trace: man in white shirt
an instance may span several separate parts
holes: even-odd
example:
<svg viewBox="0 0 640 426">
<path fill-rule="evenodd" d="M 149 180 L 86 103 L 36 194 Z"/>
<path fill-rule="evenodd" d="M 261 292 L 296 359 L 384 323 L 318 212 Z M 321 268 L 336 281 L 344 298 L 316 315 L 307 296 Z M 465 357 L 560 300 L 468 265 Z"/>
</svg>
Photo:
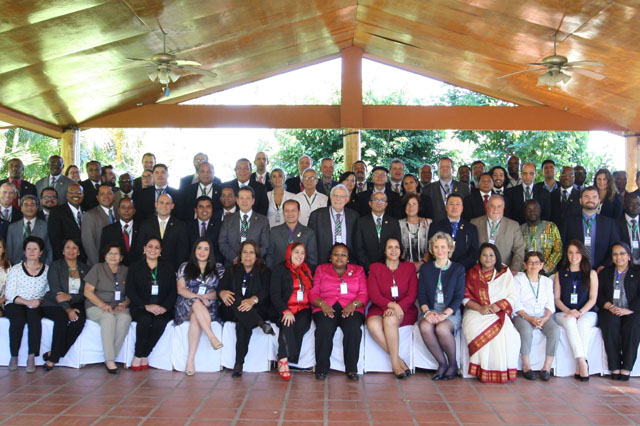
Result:
<svg viewBox="0 0 640 426">
<path fill-rule="evenodd" d="M 64 162 L 61 156 L 53 155 L 48 159 L 47 166 L 50 172 L 49 175 L 39 180 L 36 184 L 36 188 L 39 194 L 41 194 L 42 190 L 47 187 L 53 187 L 56 191 L 58 195 L 58 205 L 64 205 L 66 198 L 66 193 L 69 186 L 74 182 L 61 173 L 64 167 Z"/>
<path fill-rule="evenodd" d="M 205 196 L 211 199 L 214 211 L 221 207 L 219 199 L 221 187 L 213 182 L 213 166 L 207 162 L 202 162 L 198 168 L 198 181 L 182 189 L 181 198 L 181 202 L 182 206 L 178 209 L 178 214 L 181 219 L 187 223 L 194 218 L 194 210 L 196 206 L 196 200 L 200 197 Z"/>
<path fill-rule="evenodd" d="M 10 223 L 18 221 L 22 218 L 22 213 L 18 210 L 13 207 L 14 201 L 17 196 L 17 191 L 14 185 L 10 183 L 6 182 L 0 185 L 0 219 L 5 222 Z"/>
<path fill-rule="evenodd" d="M 621 241 L 625 242 L 632 250 L 632 262 L 636 265 L 640 265 L 640 233 L 639 229 L 640 221 L 640 198 L 634 193 L 627 193 L 623 203 L 624 209 L 624 215 L 616 219 L 615 218 L 616 224 Z"/>
<path fill-rule="evenodd" d="M 433 174 L 432 167 L 431 165 L 425 164 L 421 166 L 420 171 L 420 187 L 423 188 L 430 183 L 431 183 Z"/>
<path fill-rule="evenodd" d="M 307 226 L 310 215 L 316 209 L 327 206 L 328 200 L 328 196 L 320 193 L 316 190 L 318 179 L 316 171 L 310 168 L 302 172 L 302 182 L 305 190 L 297 194 L 293 197 L 300 205 L 300 223 Z"/>
<path fill-rule="evenodd" d="M 122 263 L 128 266 L 142 256 L 142 243 L 139 233 L 139 222 L 132 220 L 135 213 L 135 208 L 133 202 L 130 198 L 122 198 L 117 205 L 118 220 L 112 224 L 105 226 L 102 230 L 100 238 L 100 262 L 104 261 L 103 248 L 110 243 L 118 243 L 123 249 L 123 258 Z"/>
<path fill-rule="evenodd" d="M 232 188 L 228 187 L 222 187 L 219 199 L 222 206 L 220 210 L 214 212 L 214 219 L 222 222 L 227 216 L 231 215 L 236 212 L 237 208 L 236 201 L 236 197 L 234 192 Z"/>
<path fill-rule="evenodd" d="M 52 188 L 45 188 L 40 195 L 41 216 L 45 219 L 45 222 L 47 222 L 49 217 L 50 211 L 53 208 L 57 206 L 57 192 Z"/>
<path fill-rule="evenodd" d="M 118 221 L 118 217 L 113 206 L 113 187 L 107 184 L 101 184 L 98 189 L 97 198 L 99 205 L 85 213 L 82 223 L 81 232 L 82 243 L 87 255 L 87 263 L 89 267 L 99 262 L 100 254 L 100 239 L 103 227 Z"/>
<path fill-rule="evenodd" d="M 257 170 L 251 174 L 251 179 L 257 182 L 261 183 L 265 185 L 266 191 L 271 191 L 273 188 L 270 181 L 270 175 L 266 168 L 269 163 L 269 158 L 265 152 L 260 151 L 256 155 L 254 159 L 254 164 Z"/>
<path fill-rule="evenodd" d="M 356 194 L 366 191 L 371 188 L 372 184 L 371 182 L 366 180 L 366 175 L 367 167 L 365 162 L 361 160 L 358 160 L 353 163 L 352 167 L 352 171 L 356 174 L 356 184 L 355 188 Z"/>
</svg>

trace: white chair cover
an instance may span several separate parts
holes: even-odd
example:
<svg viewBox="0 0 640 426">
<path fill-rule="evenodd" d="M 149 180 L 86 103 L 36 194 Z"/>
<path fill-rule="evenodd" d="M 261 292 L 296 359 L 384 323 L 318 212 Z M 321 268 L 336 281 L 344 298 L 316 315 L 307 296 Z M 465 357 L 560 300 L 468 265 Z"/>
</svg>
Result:
<svg viewBox="0 0 640 426">
<path fill-rule="evenodd" d="M 83 330 L 78 339 L 80 342 L 80 366 L 91 364 L 104 362 L 104 355 L 102 346 L 100 325 L 92 320 L 87 319 Z M 132 357 L 128 355 L 134 350 L 131 344 L 131 333 L 130 331 L 125 339 L 121 349 L 115 359 L 116 362 L 125 363 L 128 368 Z M 134 337 L 135 340 L 135 332 Z"/>
<path fill-rule="evenodd" d="M 365 326 L 364 343 L 364 372 L 392 372 L 392 367 L 389 355 L 378 345 Z M 412 372 L 414 369 L 414 339 L 413 335 L 414 329 L 413 325 L 400 327 L 399 332 L 399 354 Z"/>
<path fill-rule="evenodd" d="M 174 328 L 172 320 L 166 326 L 163 334 L 148 357 L 149 366 L 158 369 L 173 371 L 172 358 L 172 352 Z M 130 366 L 135 353 L 136 332 L 137 322 L 132 322 L 130 326 L 130 330 L 128 336 L 129 344 L 127 348 L 127 366 Z"/>
<path fill-rule="evenodd" d="M 345 372 L 343 345 L 343 334 L 342 330 L 339 326 L 336 330 L 333 341 L 333 348 L 330 359 L 330 368 L 334 370 Z M 360 343 L 359 359 L 357 364 L 358 374 L 364 374 L 364 339 L 365 341 L 364 330 L 364 324 L 361 328 L 363 332 L 363 336 Z"/>
<path fill-rule="evenodd" d="M 244 372 L 261 372 L 270 370 L 270 365 L 273 348 L 272 336 L 265 334 L 258 326 L 253 330 L 243 368 Z M 222 352 L 222 366 L 229 369 L 233 369 L 235 362 L 235 345 L 236 343 L 235 322 L 229 321 L 224 323 L 222 335 L 222 341 L 224 345 Z"/>
<path fill-rule="evenodd" d="M 303 339 L 298 363 L 293 363 L 289 362 L 290 366 L 302 369 L 307 369 L 315 367 L 315 340 L 314 336 L 315 330 L 315 324 L 312 320 L 310 327 L 303 337 Z M 278 339 L 279 333 L 279 329 L 276 323 L 270 323 L 276 333 L 276 338 L 272 339 L 273 344 L 269 359 L 272 361 L 277 361 Z"/>
<path fill-rule="evenodd" d="M 216 372 L 222 370 L 222 350 L 214 350 L 205 334 L 201 333 L 200 339 L 196 353 L 195 360 L 195 368 L 197 372 Z M 174 328 L 171 356 L 172 365 L 174 369 L 180 371 L 185 371 L 188 352 L 188 334 L 190 323 L 186 321 Z M 214 333 L 222 342 L 223 326 L 217 322 L 212 322 L 211 326 Z"/>
<path fill-rule="evenodd" d="M 597 327 L 593 327 L 590 332 L 587 356 L 589 364 L 589 370 L 590 374 L 602 374 L 608 370 L 607 365 L 606 354 L 602 337 L 601 330 Z M 565 329 L 561 326 L 561 332 L 558 347 L 556 352 L 555 375 L 560 377 L 573 376 L 576 370 L 576 363 L 575 358 L 567 337 Z"/>
<path fill-rule="evenodd" d="M 426 346 L 422 338 L 418 324 L 415 324 L 413 330 L 413 356 L 414 368 L 419 368 L 431 370 L 437 370 L 439 366 L 437 362 Z M 459 368 L 462 364 L 461 353 L 461 333 L 459 329 L 455 334 L 456 348 L 456 361 Z"/>
</svg>

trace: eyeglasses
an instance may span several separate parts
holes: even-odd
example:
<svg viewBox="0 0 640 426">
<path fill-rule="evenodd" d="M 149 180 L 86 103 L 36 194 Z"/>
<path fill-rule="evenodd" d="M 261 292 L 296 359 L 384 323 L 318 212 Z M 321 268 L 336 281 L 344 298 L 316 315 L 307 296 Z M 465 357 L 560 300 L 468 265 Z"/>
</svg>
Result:
<svg viewBox="0 0 640 426">
<path fill-rule="evenodd" d="M 381 204 L 386 204 L 387 202 L 387 200 L 383 199 L 375 199 L 371 200 L 372 203 Z"/>
<path fill-rule="evenodd" d="M 317 176 L 306 176 L 308 177 L 303 177 L 302 180 L 306 181 L 310 181 L 318 179 L 317 178 Z"/>
<path fill-rule="evenodd" d="M 542 262 L 538 261 L 531 261 L 527 262 L 527 265 L 530 266 L 538 266 L 542 265 Z"/>
</svg>

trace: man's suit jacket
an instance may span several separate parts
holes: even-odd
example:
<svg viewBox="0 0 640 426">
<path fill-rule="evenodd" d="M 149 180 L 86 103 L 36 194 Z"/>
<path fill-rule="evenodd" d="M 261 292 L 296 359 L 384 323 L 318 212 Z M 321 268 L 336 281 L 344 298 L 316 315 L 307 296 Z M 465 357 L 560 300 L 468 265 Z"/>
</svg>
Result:
<svg viewBox="0 0 640 426">
<path fill-rule="evenodd" d="M 54 188 L 57 193 L 58 202 L 58 206 L 62 205 L 67 203 L 66 196 L 67 190 L 70 184 L 76 183 L 64 175 L 60 174 L 55 183 Z M 48 175 L 36 182 L 37 195 L 39 199 L 43 189 L 50 186 L 50 180 L 49 182 L 50 175 Z"/>
<path fill-rule="evenodd" d="M 134 190 L 133 199 L 136 210 L 135 219 L 141 222 L 155 216 L 156 191 L 155 186 L 150 186 L 152 187 L 145 188 L 139 191 Z M 177 214 L 180 210 L 181 203 L 179 191 L 176 188 L 166 187 L 166 193 L 172 197 L 174 205 L 175 205 L 173 215 Z"/>
<path fill-rule="evenodd" d="M 612 264 L 611 251 L 614 244 L 620 240 L 617 228 L 613 219 L 598 214 L 596 217 L 596 234 L 592 236 L 592 247 L 593 257 L 591 260 L 592 269 L 596 269 L 600 266 L 607 266 Z M 578 240 L 584 243 L 583 217 L 581 212 L 579 215 L 569 217 L 565 220 L 561 229 L 561 235 L 563 247 L 567 247 L 570 240 Z"/>
<path fill-rule="evenodd" d="M 284 261 L 286 250 L 289 244 L 289 229 L 286 223 L 271 228 L 270 233 L 270 237 L 269 250 L 267 258 L 267 266 L 272 267 Z M 308 227 L 298 223 L 293 233 L 293 242 L 300 242 L 304 244 L 306 252 L 305 263 L 310 267 L 313 272 L 318 263 L 317 246 L 316 236 L 314 231 Z"/>
<path fill-rule="evenodd" d="M 364 192 L 368 190 L 372 190 L 373 188 L 373 184 L 371 181 L 367 180 L 366 179 L 363 183 L 363 187 L 362 191 L 358 192 L 358 186 L 359 182 L 357 180 L 353 191 L 353 192 L 357 194 L 361 192 Z M 352 196 L 354 195 L 353 193 Z"/>
<path fill-rule="evenodd" d="M 176 271 L 182 263 L 186 261 L 189 255 L 186 225 L 180 220 L 171 215 L 165 227 L 164 237 L 161 239 L 162 243 L 162 247 L 161 258 L 172 263 Z M 145 243 L 150 237 L 160 238 L 160 229 L 157 216 L 153 216 L 142 223 L 140 227 L 141 244 L 143 248 Z"/>
<path fill-rule="evenodd" d="M 616 228 L 620 241 L 625 242 L 630 248 L 632 244 L 630 238 L 629 231 L 626 220 L 626 216 L 624 215 L 621 217 L 619 217 L 614 220 Z M 640 223 L 640 216 L 634 218 Z"/>
<path fill-rule="evenodd" d="M 81 231 L 82 244 L 87 255 L 87 265 L 90 267 L 99 262 L 100 256 L 100 238 L 104 227 L 111 224 L 111 221 L 100 205 L 86 212 L 83 216 Z M 114 216 L 117 222 L 118 218 L 117 213 L 113 207 Z"/>
<path fill-rule="evenodd" d="M 266 190 L 264 185 L 258 182 L 249 180 L 248 185 L 254 189 L 255 195 L 255 202 L 253 206 L 253 211 L 265 216 L 267 215 L 268 207 L 269 202 L 268 201 Z M 223 187 L 231 187 L 236 195 L 237 196 L 239 188 L 239 184 L 237 178 L 232 180 L 224 183 Z"/>
<path fill-rule="evenodd" d="M 194 174 L 190 174 L 190 175 L 185 176 L 180 179 L 179 190 L 181 191 L 185 188 L 194 183 L 196 183 L 192 180 L 194 179 Z M 214 176 L 213 179 L 213 183 L 216 185 L 221 186 L 222 184 L 221 180 L 218 177 Z M 197 178 L 196 181 L 197 183 Z"/>
<path fill-rule="evenodd" d="M 214 251 L 214 255 L 217 262 L 224 264 L 224 258 L 220 250 L 218 241 L 220 230 L 222 223 L 219 219 L 215 221 L 212 216 L 209 220 L 205 233 L 205 237 L 210 243 Z M 194 248 L 195 241 L 200 237 L 200 227 L 198 219 L 192 219 L 186 222 L 188 238 L 189 256 Z"/>
<path fill-rule="evenodd" d="M 80 182 L 81 187 L 82 186 L 84 194 L 82 205 L 83 210 L 88 211 L 94 208 L 99 204 L 97 200 L 97 190 L 94 185 L 92 181 L 87 179 Z"/>
<path fill-rule="evenodd" d="M 38 197 L 38 192 L 35 186 L 31 183 L 21 178 L 20 188 L 17 188 L 18 192 L 18 199 L 25 195 L 29 194 Z M 9 182 L 9 179 L 2 179 L 0 182 L 0 186 L 5 183 Z"/>
<path fill-rule="evenodd" d="M 265 182 L 263 183 L 267 192 L 272 191 L 273 187 L 270 180 L 270 173 L 266 171 L 265 176 Z M 259 183 L 257 179 L 257 173 L 253 171 L 250 178 L 251 180 Z"/>
<path fill-rule="evenodd" d="M 233 215 L 226 216 L 222 224 L 218 241 L 220 250 L 225 260 L 226 265 L 231 265 L 237 256 L 241 245 L 240 230 L 241 216 L 242 212 L 238 209 Z M 254 240 L 258 245 L 263 258 L 267 255 L 269 246 L 269 240 L 270 226 L 267 217 L 258 213 L 254 210 L 249 221 L 249 225 L 247 233 L 247 240 Z"/>
<path fill-rule="evenodd" d="M 551 220 L 561 229 L 563 223 L 566 218 L 576 215 L 580 215 L 582 210 L 580 203 L 580 191 L 575 184 L 568 198 L 567 202 L 562 203 L 562 188 L 560 187 L 552 192 L 550 194 L 551 216 Z"/>
<path fill-rule="evenodd" d="M 23 215 L 20 209 L 20 208 L 13 207 L 13 204 L 11 207 L 10 219 L 9 224 L 14 223 L 23 219 Z M 4 209 L 0 204 L 0 219 L 2 216 L 2 210 Z M 4 220 L 3 217 L 1 220 L 5 221 Z"/>
<path fill-rule="evenodd" d="M 198 197 L 200 185 L 199 182 L 186 187 L 181 190 L 180 201 L 181 206 L 175 206 L 180 209 L 178 216 L 186 223 L 193 219 L 194 219 L 195 209 L 195 204 Z M 213 182 L 212 184 L 210 197 L 213 205 L 213 211 L 223 208 L 220 201 L 221 187 Z"/>
<path fill-rule="evenodd" d="M 385 194 L 387 197 L 387 206 L 385 210 L 385 215 L 396 218 L 403 218 L 403 214 L 400 196 L 389 188 L 385 188 Z M 365 216 L 371 214 L 371 210 L 369 204 L 370 198 L 374 190 L 372 189 L 359 193 L 356 197 L 356 204 L 358 207 L 358 212 L 361 216 Z"/>
<path fill-rule="evenodd" d="M 104 257 L 102 253 L 104 247 L 108 244 L 114 242 L 120 244 L 123 250 L 123 259 L 122 263 L 127 266 L 138 260 L 143 255 L 143 242 L 140 233 L 140 224 L 134 220 L 130 238 L 129 251 L 126 250 L 124 239 L 122 226 L 119 220 L 117 222 L 105 226 L 102 230 L 100 237 L 99 262 L 104 262 Z"/>
<path fill-rule="evenodd" d="M 421 194 L 425 195 L 424 201 L 427 196 L 431 203 L 430 213 L 432 221 L 438 221 L 444 219 L 447 217 L 445 206 L 441 192 L 441 181 L 437 181 L 431 183 L 422 189 Z M 465 199 L 469 194 L 469 189 L 468 185 L 454 180 L 450 193 L 458 193 Z M 430 211 L 428 209 L 424 211 Z"/>
<path fill-rule="evenodd" d="M 503 217 L 498 228 L 495 238 L 495 245 L 497 246 L 502 258 L 502 263 L 506 265 L 513 270 L 519 271 L 523 263 L 524 255 L 524 241 L 520 226 L 516 221 Z M 487 227 L 487 215 L 472 219 L 471 223 L 475 225 L 478 231 L 479 245 L 489 241 L 489 237 Z"/>
<path fill-rule="evenodd" d="M 16 264 L 23 260 L 24 252 L 23 248 L 24 236 L 24 221 L 15 222 L 8 226 L 6 241 L 6 248 L 9 259 L 12 265 Z M 47 222 L 37 217 L 34 224 L 32 221 L 32 228 L 31 235 L 42 238 L 45 243 L 45 250 L 41 257 L 41 260 L 48 265 L 52 262 L 52 251 L 48 235 Z"/>
<path fill-rule="evenodd" d="M 522 185 L 519 185 L 505 190 L 505 216 L 522 224 L 526 221 L 524 213 L 524 189 Z M 532 198 L 536 200 L 540 204 L 541 210 L 541 219 L 547 221 L 551 220 L 551 212 L 550 193 L 543 188 L 533 185 L 532 192 Z"/>
<path fill-rule="evenodd" d="M 359 264 L 364 268 L 366 273 L 368 273 L 370 264 L 380 261 L 384 254 L 384 244 L 387 238 L 391 237 L 395 238 L 400 242 L 402 241 L 400 228 L 398 220 L 385 214 L 382 219 L 382 226 L 379 239 L 377 233 L 373 215 L 371 214 L 365 216 L 361 216 L 356 223 L 355 238 L 355 256 Z"/>
<path fill-rule="evenodd" d="M 48 234 L 52 250 L 52 258 L 55 260 L 63 258 L 63 242 L 67 239 L 74 239 L 81 243 L 79 259 L 86 264 L 87 256 L 81 241 L 81 228 L 76 221 L 76 218 L 71 210 L 68 203 L 65 204 L 55 207 L 50 210 L 49 218 L 47 223 L 48 227 Z"/>
<path fill-rule="evenodd" d="M 320 176 L 316 185 L 316 190 L 320 193 L 329 196 L 329 192 L 325 191 L 322 179 Z M 332 179 L 331 182 L 331 188 L 332 188 L 338 184 L 338 182 Z"/>
<path fill-rule="evenodd" d="M 316 236 L 318 259 L 318 264 L 328 263 L 331 250 L 334 244 L 332 231 L 330 207 L 324 207 L 316 210 L 311 213 L 307 226 L 313 230 Z M 346 226 L 346 241 L 342 241 L 349 248 L 351 261 L 355 263 L 356 259 L 355 252 L 355 231 L 358 213 L 350 209 L 344 208 L 343 226 Z"/>
<path fill-rule="evenodd" d="M 483 216 L 486 214 L 484 203 L 480 190 L 476 189 L 473 189 L 468 197 L 465 198 L 463 204 L 464 205 L 463 212 L 463 216 L 464 220 L 470 221 L 475 218 Z"/>
<path fill-rule="evenodd" d="M 476 264 L 478 257 L 479 240 L 477 227 L 469 221 L 461 219 L 457 231 L 455 241 L 455 248 L 451 257 L 451 261 L 459 263 L 463 265 L 467 271 Z M 429 228 L 428 238 L 430 239 L 438 232 L 443 232 L 452 235 L 453 230 L 451 226 L 451 222 L 447 218 L 437 222 L 433 222 Z"/>
<path fill-rule="evenodd" d="M 294 194 L 300 193 L 301 191 L 301 180 L 300 176 L 295 176 L 287 179 L 286 178 L 285 185 L 285 190 Z"/>
</svg>

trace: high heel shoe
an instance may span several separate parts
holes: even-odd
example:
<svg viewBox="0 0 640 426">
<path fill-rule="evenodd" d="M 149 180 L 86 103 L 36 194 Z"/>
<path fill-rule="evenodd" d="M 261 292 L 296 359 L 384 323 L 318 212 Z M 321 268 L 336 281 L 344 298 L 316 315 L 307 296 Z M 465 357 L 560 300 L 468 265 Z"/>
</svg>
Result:
<svg viewBox="0 0 640 426">
<path fill-rule="evenodd" d="M 222 346 L 224 346 L 222 342 L 218 342 L 218 344 L 215 344 L 211 343 L 213 349 L 215 350 L 219 350 L 220 349 L 224 347 Z"/>
<path fill-rule="evenodd" d="M 188 376 L 194 376 L 195 374 L 195 370 L 185 370 L 185 375 Z"/>
<path fill-rule="evenodd" d="M 262 322 L 259 326 L 264 333 L 268 335 L 275 335 L 275 332 L 271 326 L 271 325 L 265 322 Z"/>
<path fill-rule="evenodd" d="M 278 363 L 278 371 L 283 381 L 289 381 L 291 377 L 291 373 L 288 366 L 288 360 L 279 360 Z M 283 369 L 286 367 L 286 370 Z"/>
</svg>

